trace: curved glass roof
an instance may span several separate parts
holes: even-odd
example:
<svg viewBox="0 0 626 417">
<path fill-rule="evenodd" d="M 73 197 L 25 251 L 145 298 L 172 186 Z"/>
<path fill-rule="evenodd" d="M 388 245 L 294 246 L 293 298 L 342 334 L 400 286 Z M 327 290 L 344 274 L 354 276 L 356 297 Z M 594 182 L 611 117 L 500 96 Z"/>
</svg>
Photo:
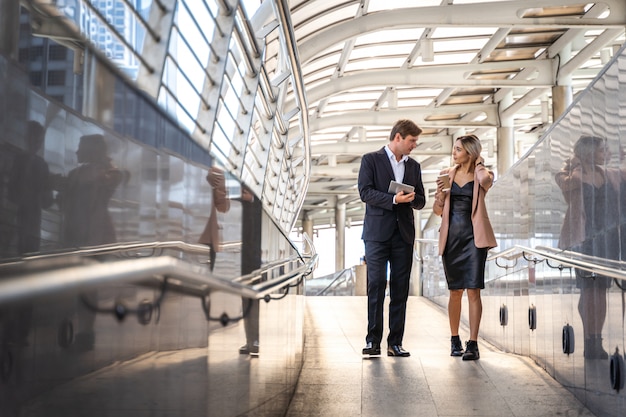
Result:
<svg viewBox="0 0 626 417">
<path fill-rule="evenodd" d="M 451 148 L 454 138 L 462 134 L 474 133 L 483 141 L 483 155 L 488 165 L 500 176 L 538 140 L 562 109 L 595 77 L 615 51 L 624 43 L 625 3 L 620 1 L 594 2 L 566 1 L 523 1 L 421 0 L 417 3 L 395 0 L 345 1 L 304 1 L 289 2 L 308 103 L 312 162 L 311 179 L 304 208 L 316 223 L 334 224 L 334 205 L 346 203 L 346 214 L 354 224 L 362 218 L 362 206 L 356 190 L 356 180 L 361 154 L 385 145 L 392 122 L 400 118 L 409 118 L 425 129 L 412 156 L 421 163 L 427 191 L 432 198 L 436 174 L 451 163 Z M 430 197 L 421 219 L 427 222 L 432 202 Z M 503 144 L 504 138 L 513 136 L 513 143 Z M 553 90 L 560 96 L 554 105 Z M 499 151 L 510 153 L 509 157 L 499 156 Z M 501 132 L 508 127 L 512 133 L 507 135 Z"/>
</svg>

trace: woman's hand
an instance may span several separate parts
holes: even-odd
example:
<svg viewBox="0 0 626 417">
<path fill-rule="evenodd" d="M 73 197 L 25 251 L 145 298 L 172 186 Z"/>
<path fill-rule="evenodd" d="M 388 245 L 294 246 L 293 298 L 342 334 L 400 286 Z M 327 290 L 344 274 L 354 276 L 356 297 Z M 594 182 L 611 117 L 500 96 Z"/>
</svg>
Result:
<svg viewBox="0 0 626 417">
<path fill-rule="evenodd" d="M 564 165 L 564 170 L 571 172 L 576 169 L 581 167 L 582 164 L 580 159 L 578 157 L 574 156 L 574 157 L 566 159 Z"/>
<path fill-rule="evenodd" d="M 569 178 L 574 180 L 581 181 L 582 179 L 582 165 L 581 160 L 577 157 L 573 157 L 565 160 L 564 165 L 562 170 Z"/>
<path fill-rule="evenodd" d="M 445 193 L 449 192 L 449 188 L 444 191 L 444 185 L 446 185 L 443 180 L 442 178 L 437 178 L 436 181 L 437 188 L 436 189 L 436 196 L 439 194 L 444 194 L 445 196 Z"/>
<path fill-rule="evenodd" d="M 211 167 L 208 172 L 206 178 L 207 182 L 214 188 L 223 188 L 225 185 L 225 179 L 224 172 L 219 168 L 215 167 Z"/>
</svg>

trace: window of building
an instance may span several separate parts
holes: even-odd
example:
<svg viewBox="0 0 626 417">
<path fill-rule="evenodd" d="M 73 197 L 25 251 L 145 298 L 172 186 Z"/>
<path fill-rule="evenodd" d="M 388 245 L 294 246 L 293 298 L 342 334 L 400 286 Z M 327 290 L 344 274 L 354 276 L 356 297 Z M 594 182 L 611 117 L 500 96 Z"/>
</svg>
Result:
<svg viewBox="0 0 626 417">
<path fill-rule="evenodd" d="M 18 61 L 21 63 L 26 63 L 29 57 L 29 48 L 20 48 L 19 51 Z"/>
<path fill-rule="evenodd" d="M 65 85 L 66 71 L 64 70 L 52 70 L 48 72 L 48 86 L 61 86 Z"/>
<path fill-rule="evenodd" d="M 68 51 L 65 47 L 58 45 L 51 45 L 49 49 L 49 58 L 50 60 L 54 60 L 63 61 L 67 59 L 67 55 Z"/>
<path fill-rule="evenodd" d="M 41 46 L 34 46 L 30 48 L 29 53 L 29 57 L 30 61 L 38 61 L 42 59 L 43 57 L 43 47 Z"/>
<path fill-rule="evenodd" d="M 31 71 L 29 75 L 30 79 L 32 85 L 40 87 L 42 86 L 42 72 L 40 71 Z"/>
</svg>

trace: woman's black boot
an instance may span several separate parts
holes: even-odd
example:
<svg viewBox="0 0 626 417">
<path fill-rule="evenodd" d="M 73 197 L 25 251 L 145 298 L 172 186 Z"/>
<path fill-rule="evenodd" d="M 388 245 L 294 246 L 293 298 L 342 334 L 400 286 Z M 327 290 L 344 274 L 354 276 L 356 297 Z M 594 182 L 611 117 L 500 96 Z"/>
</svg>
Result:
<svg viewBox="0 0 626 417">
<path fill-rule="evenodd" d="M 480 358 L 479 350 L 478 348 L 477 341 L 474 341 L 470 340 L 466 342 L 465 354 L 464 352 L 462 360 L 476 360 Z"/>
<path fill-rule="evenodd" d="M 464 352 L 463 348 L 462 343 L 459 336 L 458 335 L 456 336 L 452 336 L 451 339 L 451 356 L 462 356 Z"/>
</svg>

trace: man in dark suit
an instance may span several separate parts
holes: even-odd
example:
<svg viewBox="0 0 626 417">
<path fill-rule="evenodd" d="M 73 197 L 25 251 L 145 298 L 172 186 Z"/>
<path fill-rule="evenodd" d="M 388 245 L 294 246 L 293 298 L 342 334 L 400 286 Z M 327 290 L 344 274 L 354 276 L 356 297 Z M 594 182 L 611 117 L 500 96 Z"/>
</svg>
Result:
<svg viewBox="0 0 626 417">
<path fill-rule="evenodd" d="M 365 154 L 362 158 L 358 179 L 358 187 L 361 199 L 366 205 L 362 238 L 365 245 L 365 257 L 367 265 L 368 323 L 365 349 L 363 349 L 363 356 L 379 356 L 381 351 L 380 346 L 383 333 L 383 307 L 387 282 L 387 265 L 390 265 L 389 287 L 390 291 L 388 348 L 387 355 L 405 357 L 411 355 L 402 346 L 415 234 L 413 209 L 421 209 L 426 204 L 420 164 L 408 156 L 415 147 L 422 130 L 410 120 L 398 120 L 392 128 L 388 144 L 378 151 Z M 391 180 L 414 186 L 414 192 L 400 192 L 393 194 L 388 192 Z"/>
</svg>

